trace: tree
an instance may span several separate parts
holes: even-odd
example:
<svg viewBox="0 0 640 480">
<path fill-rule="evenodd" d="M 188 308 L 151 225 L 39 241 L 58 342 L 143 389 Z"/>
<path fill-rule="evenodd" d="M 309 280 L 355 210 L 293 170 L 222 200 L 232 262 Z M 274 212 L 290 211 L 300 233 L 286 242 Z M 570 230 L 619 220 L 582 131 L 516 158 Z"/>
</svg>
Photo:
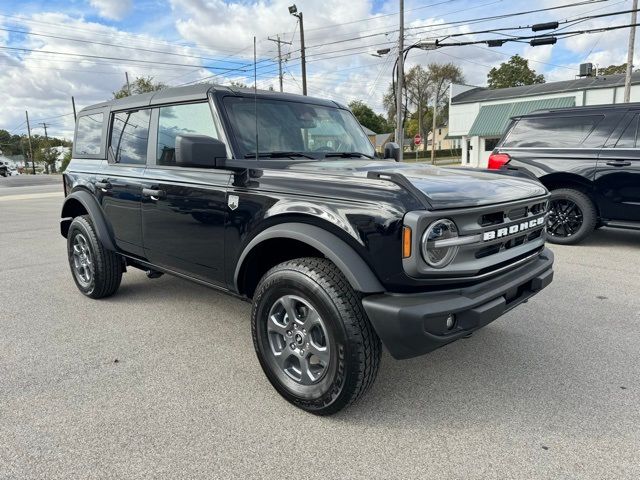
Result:
<svg viewBox="0 0 640 480">
<path fill-rule="evenodd" d="M 442 116 L 448 106 L 446 93 L 451 83 L 464 83 L 464 77 L 459 67 L 452 63 L 442 64 L 432 63 L 425 68 L 418 66 L 411 68 L 406 75 L 403 84 L 404 122 L 406 126 L 406 134 L 420 132 L 424 137 L 430 123 L 434 129 L 438 118 L 434 118 L 433 105 L 436 104 L 436 116 Z M 396 109 L 396 100 L 392 82 L 383 98 L 383 105 L 387 111 L 389 123 L 395 125 Z"/>
<path fill-rule="evenodd" d="M 609 75 L 622 74 L 626 74 L 627 63 L 624 63 L 620 65 L 610 65 L 604 68 L 598 70 L 598 74 L 601 75 Z"/>
<path fill-rule="evenodd" d="M 130 92 L 127 84 L 125 83 L 118 91 L 113 93 L 115 99 L 123 98 L 131 95 L 140 94 L 160 90 L 168 86 L 160 82 L 153 83 L 153 77 L 149 76 L 147 77 L 137 77 L 130 85 Z"/>
<path fill-rule="evenodd" d="M 45 163 L 45 169 L 47 173 L 56 173 L 56 162 L 59 158 L 59 154 L 58 150 L 48 145 L 45 140 L 44 146 L 38 149 L 34 154 L 36 161 Z"/>
<path fill-rule="evenodd" d="M 488 87 L 491 89 L 512 87 L 536 84 L 545 83 L 544 75 L 537 75 L 535 71 L 529 67 L 528 60 L 516 54 L 510 58 L 507 62 L 503 63 L 497 68 L 495 67 L 490 70 L 487 76 L 488 82 Z"/>
<path fill-rule="evenodd" d="M 392 129 L 385 118 L 381 115 L 377 114 L 367 105 L 363 101 L 356 100 L 349 103 L 349 107 L 361 125 L 362 125 L 377 133 L 385 133 Z"/>
<path fill-rule="evenodd" d="M 432 138 L 431 161 L 433 164 L 435 161 L 435 133 L 438 122 L 438 110 L 443 103 L 447 103 L 446 93 L 449 88 L 451 83 L 464 83 L 464 77 L 459 67 L 452 63 L 442 64 L 437 64 L 433 63 L 428 65 L 427 71 L 430 79 L 430 90 L 434 108 L 432 120 Z"/>
<path fill-rule="evenodd" d="M 428 109 L 429 96 L 431 92 L 432 82 L 429 72 L 419 65 L 411 68 L 405 77 L 405 86 L 407 93 L 407 100 L 409 104 L 416 108 L 415 112 L 411 117 L 410 121 L 415 120 L 416 125 L 415 132 L 411 129 L 407 128 L 407 135 L 412 136 L 419 132 L 423 138 L 430 121 L 426 121 L 425 115 Z"/>
</svg>

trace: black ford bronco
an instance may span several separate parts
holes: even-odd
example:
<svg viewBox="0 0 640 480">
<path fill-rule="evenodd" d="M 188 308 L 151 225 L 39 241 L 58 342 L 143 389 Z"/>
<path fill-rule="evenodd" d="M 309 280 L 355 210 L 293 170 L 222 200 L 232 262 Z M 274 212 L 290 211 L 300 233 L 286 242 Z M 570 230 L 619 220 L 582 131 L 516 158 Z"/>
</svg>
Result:
<svg viewBox="0 0 640 480">
<path fill-rule="evenodd" d="M 359 398 L 376 377 L 383 343 L 394 358 L 402 359 L 424 354 L 458 339 L 490 323 L 551 283 L 553 255 L 544 245 L 549 192 L 535 180 L 473 170 L 439 168 L 396 163 L 397 147 L 390 144 L 383 159 L 377 159 L 372 145 L 350 110 L 335 102 L 293 95 L 197 85 L 130 97 L 88 107 L 78 115 L 72 159 L 64 176 L 65 199 L 61 215 L 61 234 L 67 238 L 69 264 L 76 286 L 87 297 L 100 298 L 116 293 L 126 268 L 143 269 L 151 279 L 167 272 L 252 301 L 251 326 L 256 355 L 268 379 L 282 396 L 302 409 L 318 414 L 333 414 Z"/>
</svg>

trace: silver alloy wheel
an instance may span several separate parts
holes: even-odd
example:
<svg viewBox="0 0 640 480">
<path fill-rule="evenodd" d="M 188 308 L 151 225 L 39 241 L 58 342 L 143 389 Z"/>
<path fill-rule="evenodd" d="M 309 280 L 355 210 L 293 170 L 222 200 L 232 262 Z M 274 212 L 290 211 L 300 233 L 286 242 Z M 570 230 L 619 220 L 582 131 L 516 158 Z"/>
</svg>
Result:
<svg viewBox="0 0 640 480">
<path fill-rule="evenodd" d="M 93 278 L 93 270 L 94 266 L 91 251 L 85 236 L 81 233 L 77 233 L 73 239 L 72 250 L 73 248 L 72 255 L 74 270 L 74 272 L 78 281 L 84 288 L 89 287 Z"/>
<path fill-rule="evenodd" d="M 326 327 L 322 319 L 313 306 L 301 297 L 290 295 L 285 295 L 276 300 L 270 309 L 267 321 L 267 332 L 270 349 L 274 362 L 284 373 L 296 382 L 302 385 L 312 385 L 321 380 L 329 365 L 331 351 Z"/>
</svg>

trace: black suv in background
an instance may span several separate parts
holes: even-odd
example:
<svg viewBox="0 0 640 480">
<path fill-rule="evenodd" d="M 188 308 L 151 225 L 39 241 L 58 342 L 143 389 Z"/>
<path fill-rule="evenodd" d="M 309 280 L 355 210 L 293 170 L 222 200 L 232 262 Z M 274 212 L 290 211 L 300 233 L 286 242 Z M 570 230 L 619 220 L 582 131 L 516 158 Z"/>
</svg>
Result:
<svg viewBox="0 0 640 480">
<path fill-rule="evenodd" d="M 551 191 L 551 205 L 547 228 L 549 241 L 561 244 L 576 244 L 600 226 L 640 230 L 640 140 L 638 134 L 640 119 L 640 103 L 615 105 L 580 107 L 535 112 L 528 115 L 513 118 L 503 137 L 489 159 L 489 169 L 516 170 L 536 178 Z"/>
<path fill-rule="evenodd" d="M 395 163 L 396 145 L 390 148 L 386 159 L 375 159 L 373 147 L 350 110 L 334 102 L 310 97 L 199 85 L 139 95 L 88 107 L 78 114 L 72 160 L 64 174 L 65 201 L 62 209 L 61 232 L 67 239 L 68 259 L 77 288 L 87 297 L 102 298 L 116 293 L 126 268 L 144 269 L 151 279 L 168 272 L 251 301 L 254 348 L 265 374 L 280 394 L 300 408 L 319 414 L 334 413 L 357 399 L 376 378 L 382 342 L 396 359 L 425 354 L 477 330 L 528 299 L 552 282 L 553 255 L 544 245 L 549 192 L 535 180 L 482 172 Z M 240 332 L 246 323 L 236 318 Z M 104 321 L 110 319 L 106 303 Z"/>
</svg>

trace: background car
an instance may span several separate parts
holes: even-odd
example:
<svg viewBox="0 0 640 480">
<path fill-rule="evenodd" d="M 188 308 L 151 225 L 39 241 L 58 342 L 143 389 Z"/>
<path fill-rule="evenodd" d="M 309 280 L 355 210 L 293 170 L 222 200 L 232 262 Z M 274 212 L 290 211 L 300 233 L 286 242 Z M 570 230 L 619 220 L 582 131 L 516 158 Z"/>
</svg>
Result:
<svg viewBox="0 0 640 480">
<path fill-rule="evenodd" d="M 516 171 L 536 178 L 551 191 L 550 212 L 547 228 L 549 241 L 561 244 L 575 244 L 587 237 L 593 230 L 602 226 L 640 230 L 640 145 L 637 140 L 640 121 L 640 102 L 606 106 L 580 107 L 541 111 L 514 118 L 489 159 L 489 169 Z"/>
</svg>

